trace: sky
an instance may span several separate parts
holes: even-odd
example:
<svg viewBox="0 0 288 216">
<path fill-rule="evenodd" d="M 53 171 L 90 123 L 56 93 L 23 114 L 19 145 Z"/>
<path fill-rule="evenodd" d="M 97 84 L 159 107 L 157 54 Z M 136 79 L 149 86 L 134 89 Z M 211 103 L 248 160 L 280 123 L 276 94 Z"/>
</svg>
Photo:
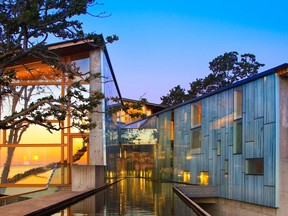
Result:
<svg viewBox="0 0 288 216">
<path fill-rule="evenodd" d="M 161 103 L 160 97 L 167 95 L 171 89 L 179 85 L 188 91 L 189 84 L 197 78 L 203 78 L 210 73 L 209 62 L 218 56 L 231 51 L 236 51 L 240 54 L 251 53 L 255 55 L 257 60 L 265 65 L 259 72 L 264 71 L 284 63 L 288 63 L 288 19 L 287 12 L 288 0 L 263 1 L 253 0 L 232 1 L 220 0 L 216 1 L 210 0 L 123 0 L 101 0 L 104 5 L 90 7 L 88 12 L 95 14 L 105 11 L 109 16 L 105 18 L 97 18 L 87 15 L 80 18 L 83 23 L 84 30 L 88 32 L 101 33 L 104 37 L 115 34 L 119 37 L 119 41 L 107 45 L 108 51 L 122 97 L 138 100 L 142 97 L 153 103 Z"/>
</svg>

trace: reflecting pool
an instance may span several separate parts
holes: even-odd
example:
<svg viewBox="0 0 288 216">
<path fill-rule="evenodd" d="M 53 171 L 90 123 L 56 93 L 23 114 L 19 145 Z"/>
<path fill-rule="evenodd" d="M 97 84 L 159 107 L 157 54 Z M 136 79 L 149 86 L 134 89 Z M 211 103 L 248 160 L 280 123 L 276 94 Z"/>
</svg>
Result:
<svg viewBox="0 0 288 216">
<path fill-rule="evenodd" d="M 69 207 L 54 214 L 54 216 L 91 215 L 140 215 L 151 215 L 168 216 L 172 215 L 181 216 L 192 216 L 196 215 L 173 191 L 173 183 L 163 183 L 147 180 L 140 178 L 128 178 L 112 185 L 106 189 L 95 194 Z"/>
</svg>

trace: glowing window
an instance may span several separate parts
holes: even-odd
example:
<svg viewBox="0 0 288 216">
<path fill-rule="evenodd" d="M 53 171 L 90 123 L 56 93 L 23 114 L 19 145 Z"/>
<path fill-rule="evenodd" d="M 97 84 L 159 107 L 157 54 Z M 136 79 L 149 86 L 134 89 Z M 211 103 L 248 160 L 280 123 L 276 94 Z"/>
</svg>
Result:
<svg viewBox="0 0 288 216">
<path fill-rule="evenodd" d="M 236 89 L 234 92 L 234 116 L 233 135 L 233 153 L 236 154 L 241 154 L 242 152 L 242 89 Z"/>
<path fill-rule="evenodd" d="M 242 118 L 242 89 L 238 89 L 234 91 L 234 119 L 237 119 Z"/>
<path fill-rule="evenodd" d="M 184 171 L 183 176 L 183 180 L 184 182 L 188 182 L 189 184 L 190 180 L 190 171 Z"/>
<path fill-rule="evenodd" d="M 202 185 L 208 185 L 209 183 L 209 173 L 206 171 L 201 171 L 200 173 L 199 180 L 199 184 Z"/>
<path fill-rule="evenodd" d="M 191 128 L 197 127 L 201 125 L 202 117 L 202 106 L 200 101 L 199 103 L 193 104 L 191 107 Z"/>
</svg>

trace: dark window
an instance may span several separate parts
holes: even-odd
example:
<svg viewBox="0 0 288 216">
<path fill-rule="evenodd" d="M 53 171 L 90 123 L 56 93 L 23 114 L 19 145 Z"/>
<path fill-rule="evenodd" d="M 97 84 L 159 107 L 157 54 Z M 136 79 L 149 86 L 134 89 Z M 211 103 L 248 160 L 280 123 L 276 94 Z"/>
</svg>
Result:
<svg viewBox="0 0 288 216">
<path fill-rule="evenodd" d="M 239 119 L 234 121 L 233 134 L 233 153 L 236 154 L 241 154 L 242 152 L 242 119 Z"/>
<path fill-rule="evenodd" d="M 196 149 L 201 147 L 201 127 L 198 127 L 191 130 L 191 149 Z"/>
<path fill-rule="evenodd" d="M 228 172 L 228 168 L 229 168 L 228 164 L 228 160 L 226 159 L 225 158 L 224 165 L 225 173 L 227 176 Z"/>
<path fill-rule="evenodd" d="M 245 173 L 251 175 L 263 175 L 264 173 L 264 159 L 262 158 L 252 158 L 250 159 L 246 159 L 245 162 Z"/>
<path fill-rule="evenodd" d="M 221 154 L 221 134 L 217 134 L 217 156 L 220 156 Z"/>
</svg>

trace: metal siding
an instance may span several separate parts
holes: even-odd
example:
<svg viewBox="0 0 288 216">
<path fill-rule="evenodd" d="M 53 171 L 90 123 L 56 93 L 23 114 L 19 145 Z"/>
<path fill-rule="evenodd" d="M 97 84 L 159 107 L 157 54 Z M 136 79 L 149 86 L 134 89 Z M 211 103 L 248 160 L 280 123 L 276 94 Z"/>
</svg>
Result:
<svg viewBox="0 0 288 216">
<path fill-rule="evenodd" d="M 208 158 L 209 154 L 209 136 L 204 136 L 206 137 L 203 137 L 201 146 L 201 150 L 202 154 L 201 155 L 201 159 L 202 167 L 203 171 L 208 171 L 209 169 L 209 165 L 208 167 L 209 163 L 208 164 L 209 156 Z"/>
<path fill-rule="evenodd" d="M 186 159 L 186 155 L 191 153 L 190 147 L 191 117 L 191 107 L 192 103 L 177 107 L 174 111 L 174 126 L 175 130 L 174 151 L 174 159 L 175 175 L 179 170 L 190 169 L 190 183 L 194 184 L 198 184 L 200 171 L 209 171 L 210 180 L 209 185 L 218 186 L 218 194 L 220 197 L 253 203 L 262 205 L 275 206 L 276 162 L 276 155 L 275 151 L 276 141 L 276 136 L 275 93 L 275 75 L 273 74 L 264 78 L 242 85 L 243 99 L 243 149 L 242 154 L 233 154 L 233 105 L 234 89 L 230 89 L 202 99 L 202 126 L 201 124 L 202 135 L 201 152 L 196 154 L 194 151 L 191 159 Z M 260 158 L 264 157 L 264 175 L 245 175 L 245 158 Z M 220 134 L 221 140 L 221 155 L 217 157 L 217 134 Z M 170 141 L 170 133 L 169 136 L 160 136 L 162 146 Z M 225 176 L 225 159 L 228 159 L 228 174 Z M 161 117 L 159 122 L 163 124 L 163 118 L 168 118 L 171 113 Z M 159 130 L 164 132 L 168 130 L 167 126 Z"/>
<path fill-rule="evenodd" d="M 261 118 L 259 118 L 255 119 L 255 139 L 253 151 L 253 157 L 258 158 L 260 158 L 264 157 L 264 121 L 263 117 Z"/>
<path fill-rule="evenodd" d="M 263 101 L 264 95 L 264 79 L 259 79 L 254 82 L 253 81 L 255 90 L 254 93 L 255 113 L 255 118 L 262 118 L 264 115 L 264 99 Z"/>
<path fill-rule="evenodd" d="M 262 176 L 255 176 L 255 203 L 263 203 L 264 197 L 264 192 L 263 188 L 264 182 L 264 177 Z"/>
<path fill-rule="evenodd" d="M 275 139 L 276 136 L 275 131 L 276 133 L 275 127 L 275 123 L 271 123 L 273 124 L 268 124 L 264 125 L 264 175 L 264 185 L 267 186 L 275 186 L 275 168 L 276 170 L 275 163 L 275 144 L 276 146 Z"/>
<path fill-rule="evenodd" d="M 263 201 L 263 205 L 269 206 L 273 207 L 276 206 L 275 188 L 275 187 L 268 186 L 264 186 L 263 191 L 263 196 L 264 194 Z"/>
<path fill-rule="evenodd" d="M 248 83 L 243 90 L 243 137 L 244 137 L 243 141 L 246 142 L 254 141 L 254 137 L 255 133 L 254 128 L 254 115 L 255 117 L 254 110 L 254 84 L 252 83 Z"/>
<path fill-rule="evenodd" d="M 241 198 L 242 192 L 241 194 L 242 188 L 242 173 L 243 169 L 242 162 L 242 155 L 238 154 L 240 155 L 234 155 L 232 159 L 233 164 L 232 165 L 233 167 L 232 176 L 233 174 L 232 178 L 233 192 L 232 191 L 233 197 L 232 195 L 233 199 L 237 200 L 241 200 Z"/>
<path fill-rule="evenodd" d="M 265 124 L 274 122 L 276 121 L 275 106 L 275 99 L 276 101 L 275 94 L 275 74 L 271 74 L 273 75 L 267 76 L 264 80 L 264 122 Z"/>
<path fill-rule="evenodd" d="M 245 145 L 245 153 L 244 153 L 246 158 L 253 158 L 254 149 L 255 143 L 253 142 L 246 142 Z"/>
</svg>

